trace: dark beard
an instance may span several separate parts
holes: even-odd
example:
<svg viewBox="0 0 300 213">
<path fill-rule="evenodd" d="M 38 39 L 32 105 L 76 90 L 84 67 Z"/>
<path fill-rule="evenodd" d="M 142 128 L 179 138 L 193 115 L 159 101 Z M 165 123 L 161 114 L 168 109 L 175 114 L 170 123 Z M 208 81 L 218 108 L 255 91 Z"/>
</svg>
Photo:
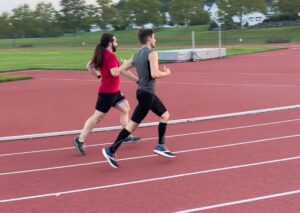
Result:
<svg viewBox="0 0 300 213">
<path fill-rule="evenodd" d="M 115 52 L 116 52 L 117 48 L 114 46 L 112 46 L 112 51 Z"/>
</svg>

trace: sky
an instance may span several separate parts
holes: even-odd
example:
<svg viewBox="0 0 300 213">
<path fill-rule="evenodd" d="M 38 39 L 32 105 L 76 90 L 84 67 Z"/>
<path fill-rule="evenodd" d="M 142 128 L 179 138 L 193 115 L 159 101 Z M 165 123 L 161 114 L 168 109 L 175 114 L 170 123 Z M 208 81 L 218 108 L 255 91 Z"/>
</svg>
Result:
<svg viewBox="0 0 300 213">
<path fill-rule="evenodd" d="M 52 3 L 55 8 L 55 9 L 59 9 L 59 4 L 60 0 L 0 0 L 0 13 L 5 12 L 11 12 L 12 10 L 13 9 L 23 4 L 27 4 L 30 5 L 31 8 L 34 9 L 37 3 L 43 2 L 48 3 Z M 95 4 L 96 0 L 84 0 L 89 4 Z"/>
</svg>

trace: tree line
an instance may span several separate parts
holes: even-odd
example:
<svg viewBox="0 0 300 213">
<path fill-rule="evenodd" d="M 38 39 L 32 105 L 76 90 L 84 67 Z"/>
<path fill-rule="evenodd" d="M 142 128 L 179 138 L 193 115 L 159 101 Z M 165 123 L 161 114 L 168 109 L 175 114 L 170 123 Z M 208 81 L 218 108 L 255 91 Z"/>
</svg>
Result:
<svg viewBox="0 0 300 213">
<path fill-rule="evenodd" d="M 60 9 L 56 10 L 52 4 L 42 2 L 37 4 L 37 6 L 32 10 L 29 5 L 25 4 L 13 9 L 11 13 L 5 12 L 0 15 L 0 38 L 9 38 L 42 37 L 57 36 L 65 34 L 80 32 L 88 32 L 92 25 L 97 25 L 102 29 L 106 29 L 110 26 L 116 30 L 120 30 L 136 26 L 142 26 L 150 22 L 157 27 L 166 24 L 174 25 L 175 23 L 181 25 L 205 24 L 209 22 L 209 14 L 202 9 L 201 5 L 205 0 L 153 0 L 149 1 L 137 0 L 120 0 L 117 4 L 110 0 L 98 0 L 96 5 L 87 4 L 84 0 L 60 0 Z"/>
<path fill-rule="evenodd" d="M 232 18 L 233 16 L 237 16 L 239 18 L 241 27 L 243 27 L 243 20 L 244 16 L 253 12 L 260 12 L 264 14 L 269 13 L 270 17 L 267 18 L 271 20 L 273 16 L 287 16 L 296 17 L 296 20 L 300 16 L 300 0 L 242 0 L 210 0 L 213 2 L 217 3 L 219 10 L 219 16 L 224 24 L 228 26 L 234 25 Z M 299 16 L 298 15 L 299 12 Z"/>
<path fill-rule="evenodd" d="M 29 5 L 25 4 L 13 9 L 11 13 L 5 12 L 0 15 L 0 38 L 48 37 L 53 36 L 58 36 L 71 33 L 82 32 L 89 32 L 92 25 L 97 25 L 102 29 L 106 29 L 110 26 L 117 30 L 121 30 L 136 26 L 142 26 L 151 22 L 156 28 L 165 24 L 172 25 L 185 25 L 183 26 L 194 25 L 207 24 L 211 21 L 208 12 L 203 9 L 203 4 L 209 4 L 216 3 L 219 8 L 219 15 L 225 19 L 229 20 L 234 15 L 241 16 L 250 12 L 259 11 L 265 13 L 267 5 L 273 0 L 181 0 L 153 0 L 149 1 L 139 0 L 121 0 L 115 3 L 111 0 L 96 0 L 96 5 L 87 4 L 84 0 L 60 0 L 60 9 L 56 10 L 52 4 L 42 2 L 36 5 L 35 9 L 31 9 Z M 300 9 L 300 0 L 274 0 L 274 6 L 278 11 L 283 12 L 287 10 L 293 12 Z"/>
</svg>

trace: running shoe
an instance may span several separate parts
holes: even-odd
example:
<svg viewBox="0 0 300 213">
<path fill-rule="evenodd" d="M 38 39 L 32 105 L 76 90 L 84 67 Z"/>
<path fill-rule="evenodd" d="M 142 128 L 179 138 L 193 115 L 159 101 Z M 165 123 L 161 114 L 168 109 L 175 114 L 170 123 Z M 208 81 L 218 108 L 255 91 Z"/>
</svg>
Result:
<svg viewBox="0 0 300 213">
<path fill-rule="evenodd" d="M 113 152 L 112 154 L 109 148 L 103 148 L 102 151 L 103 156 L 104 156 L 109 164 L 114 168 L 119 168 L 119 166 L 117 162 L 114 157 L 114 156 Z"/>
<path fill-rule="evenodd" d="M 155 147 L 154 152 L 165 157 L 167 157 L 172 158 L 176 156 L 176 155 L 167 149 L 166 148 L 163 144 L 159 144 Z"/>
<path fill-rule="evenodd" d="M 73 142 L 76 149 L 80 155 L 85 155 L 84 148 L 85 150 L 85 146 L 84 146 L 85 144 L 79 140 L 79 137 L 78 137 L 74 139 Z"/>
</svg>

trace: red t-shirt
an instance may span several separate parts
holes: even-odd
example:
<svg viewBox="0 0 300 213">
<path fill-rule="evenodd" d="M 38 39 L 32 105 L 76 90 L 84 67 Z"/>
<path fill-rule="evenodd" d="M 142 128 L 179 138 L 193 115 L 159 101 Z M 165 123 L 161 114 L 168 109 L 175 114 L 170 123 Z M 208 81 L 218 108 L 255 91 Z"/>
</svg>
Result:
<svg viewBox="0 0 300 213">
<path fill-rule="evenodd" d="M 102 78 L 101 79 L 101 83 L 99 89 L 99 93 L 114 93 L 119 91 L 120 78 L 119 76 L 113 77 L 110 70 L 113 68 L 118 67 L 120 66 L 119 62 L 115 54 L 107 50 L 105 50 L 103 54 L 102 59 L 101 74 Z"/>
</svg>

